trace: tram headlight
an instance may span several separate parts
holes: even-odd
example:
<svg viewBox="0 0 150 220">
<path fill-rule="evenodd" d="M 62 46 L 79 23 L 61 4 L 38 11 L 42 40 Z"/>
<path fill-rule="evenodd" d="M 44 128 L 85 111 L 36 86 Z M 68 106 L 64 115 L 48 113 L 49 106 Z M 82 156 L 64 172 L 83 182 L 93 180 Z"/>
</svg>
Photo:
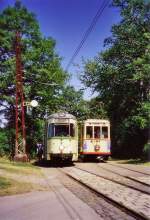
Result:
<svg viewBox="0 0 150 220">
<path fill-rule="evenodd" d="M 68 151 L 69 152 L 70 152 L 72 148 L 73 147 L 69 146 L 67 147 Z"/>
<path fill-rule="evenodd" d="M 99 145 L 95 145 L 94 149 L 95 147 L 95 151 L 99 151 L 100 150 L 100 146 Z"/>
<path fill-rule="evenodd" d="M 72 153 L 72 147 L 70 145 L 68 148 L 68 152 L 71 153 Z"/>
<path fill-rule="evenodd" d="M 59 148 L 61 152 L 62 151 L 64 150 L 64 146 L 62 145 L 61 144 Z"/>
</svg>

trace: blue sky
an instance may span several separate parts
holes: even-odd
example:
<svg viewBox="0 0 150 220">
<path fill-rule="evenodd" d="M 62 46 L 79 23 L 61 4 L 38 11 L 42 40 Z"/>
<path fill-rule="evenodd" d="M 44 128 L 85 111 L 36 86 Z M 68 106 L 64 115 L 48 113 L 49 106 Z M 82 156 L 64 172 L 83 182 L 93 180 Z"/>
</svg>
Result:
<svg viewBox="0 0 150 220">
<path fill-rule="evenodd" d="M 63 58 L 62 63 L 63 68 L 65 68 L 81 40 L 83 35 L 89 26 L 99 7 L 103 0 L 22 0 L 22 4 L 24 5 L 37 16 L 37 20 L 39 21 L 41 31 L 44 36 L 49 36 L 53 37 L 56 41 L 56 50 L 61 57 Z M 96 26 L 93 30 L 89 36 L 83 47 L 74 61 L 75 65 L 76 64 L 82 65 L 82 57 L 86 59 L 95 57 L 99 51 L 103 50 L 103 43 L 105 38 L 111 35 L 110 31 L 112 25 L 119 22 L 120 18 L 119 13 L 119 9 L 111 7 L 107 7 L 104 11 L 102 15 L 99 19 Z M 76 90 L 82 87 L 78 79 L 79 73 L 79 69 L 73 65 L 69 67 L 69 71 L 72 75 L 71 84 L 75 86 Z M 14 5 L 15 0 L 0 0 L 0 10 L 2 10 L 9 5 Z M 85 93 L 85 98 L 89 99 L 91 95 L 88 89 Z"/>
</svg>

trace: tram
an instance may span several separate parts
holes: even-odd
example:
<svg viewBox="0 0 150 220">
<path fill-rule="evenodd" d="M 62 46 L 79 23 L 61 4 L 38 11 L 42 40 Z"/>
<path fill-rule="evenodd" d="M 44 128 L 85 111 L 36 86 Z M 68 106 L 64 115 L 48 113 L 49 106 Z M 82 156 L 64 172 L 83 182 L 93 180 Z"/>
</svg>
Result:
<svg viewBox="0 0 150 220">
<path fill-rule="evenodd" d="M 110 138 L 110 123 L 108 120 L 94 119 L 88 119 L 84 121 L 83 121 L 80 128 L 80 154 L 82 159 L 91 158 L 93 158 L 101 160 L 107 160 L 108 158 L 111 154 L 110 147 L 111 143 Z"/>
<path fill-rule="evenodd" d="M 68 161 L 77 161 L 78 159 L 78 130 L 76 117 L 66 112 L 60 112 L 51 115 L 47 118 L 46 123 L 46 133 L 45 142 L 44 153 L 44 157 L 46 160 L 57 161 L 63 160 Z"/>
</svg>

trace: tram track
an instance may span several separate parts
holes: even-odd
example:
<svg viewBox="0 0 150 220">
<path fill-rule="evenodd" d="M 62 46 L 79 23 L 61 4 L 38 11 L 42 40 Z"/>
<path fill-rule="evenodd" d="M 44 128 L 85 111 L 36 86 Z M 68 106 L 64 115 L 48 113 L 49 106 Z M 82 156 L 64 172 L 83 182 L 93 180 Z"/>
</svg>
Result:
<svg viewBox="0 0 150 220">
<path fill-rule="evenodd" d="M 111 169 L 105 168 L 107 167 L 102 167 L 102 169 L 107 171 L 111 173 L 113 173 L 117 175 L 125 178 L 131 180 L 140 184 L 142 185 L 140 186 L 145 186 L 150 187 L 150 184 L 146 183 L 141 181 L 136 178 L 129 176 L 121 174 L 118 172 L 114 171 Z M 150 194 L 150 188 L 148 188 L 148 192 L 146 193 Z M 144 190 L 143 192 L 145 192 Z"/>
<path fill-rule="evenodd" d="M 131 171 L 137 173 L 142 174 L 146 176 L 150 176 L 150 174 L 146 173 L 147 172 L 138 171 L 132 168 L 132 169 L 118 164 L 114 164 L 110 162 L 108 164 L 112 166 L 117 167 Z"/>
<path fill-rule="evenodd" d="M 113 203 L 113 205 L 117 206 L 121 209 L 128 213 L 130 215 L 135 217 L 135 219 L 144 219 L 148 220 L 150 219 L 150 215 L 148 216 L 146 211 L 144 207 L 148 205 L 146 201 L 147 201 L 147 196 L 149 196 L 145 194 L 145 198 L 144 197 L 142 192 L 138 192 L 136 188 L 136 195 L 138 198 L 139 194 L 140 193 L 142 193 L 141 198 L 143 197 L 146 200 L 144 202 L 144 205 L 140 204 L 139 207 L 141 206 L 142 210 L 138 210 L 140 209 L 136 208 L 136 204 L 130 207 L 130 205 L 131 201 L 127 201 L 130 200 L 130 197 L 126 198 L 126 202 L 121 201 L 121 199 L 117 199 L 116 194 L 113 198 L 113 194 L 109 193 L 111 192 L 106 192 L 102 189 L 99 187 L 95 186 L 92 181 L 93 179 L 93 182 L 95 178 L 95 184 L 97 180 L 97 186 L 99 182 L 101 186 L 105 184 L 104 181 L 102 185 L 102 179 L 105 180 L 108 184 L 109 179 L 101 177 L 96 174 L 90 172 L 77 167 L 73 167 L 69 172 L 65 170 L 62 171 L 71 178 L 75 180 L 83 185 L 93 191 L 99 196 L 103 197 L 104 198 L 108 201 L 112 203 Z M 83 173 L 78 175 L 78 172 L 74 173 L 73 170 L 76 171 L 74 170 L 82 171 L 80 172 Z M 127 190 L 127 186 L 122 185 L 120 184 L 121 187 L 126 187 L 126 191 Z M 135 189 L 129 188 L 131 190 L 129 191 L 134 190 L 135 193 Z M 118 182 L 117 184 L 114 180 L 113 185 L 114 183 L 118 185 Z M 103 187 L 101 188 L 106 188 L 107 187 Z M 134 202 L 136 202 L 136 197 L 135 200 Z M 95 176 L 96 178 L 92 177 Z M 101 179 L 97 179 L 100 178 L 102 178 Z M 110 190 L 113 191 L 113 190 L 114 189 Z M 129 192 L 128 192 L 129 194 L 131 193 Z M 88 173 L 88 177 L 87 175 Z"/>
<path fill-rule="evenodd" d="M 134 187 L 130 186 L 131 187 L 131 188 L 136 189 L 144 193 L 149 194 L 150 194 L 150 184 L 146 183 L 141 181 L 136 178 L 122 174 L 120 174 L 120 173 L 105 167 L 101 167 L 98 165 L 99 168 L 105 170 L 110 173 L 112 174 L 112 173 L 121 177 L 129 180 L 131 181 L 133 181 L 129 183 L 131 184 L 132 182 L 134 183 L 138 183 L 140 187 L 142 187 L 146 188 L 146 190 L 142 190 L 136 187 Z M 128 185 L 129 187 L 129 184 L 125 184 L 127 187 Z M 119 181 L 118 182 L 119 184 Z"/>
<path fill-rule="evenodd" d="M 133 220 L 137 219 L 142 220 L 144 219 L 140 217 L 136 218 L 138 216 L 132 213 L 127 210 L 122 209 L 121 207 L 114 203 L 113 203 L 108 199 L 102 195 L 101 195 L 94 190 L 93 190 L 83 183 L 79 181 L 71 176 L 61 167 L 62 168 L 57 168 L 56 167 L 55 172 L 60 182 L 60 183 L 54 181 L 53 183 L 52 177 L 49 176 L 48 171 L 44 171 L 43 176 L 43 177 L 45 181 L 48 186 L 49 190 L 52 190 L 56 195 L 59 201 L 64 207 L 70 219 L 79 220 L 89 219 L 87 215 L 89 214 L 87 212 L 86 215 L 81 214 L 81 207 L 79 202 L 79 210 L 73 206 L 73 201 L 71 198 L 68 202 L 66 195 L 64 195 L 61 191 L 60 193 L 60 188 L 63 188 L 62 185 L 72 193 L 79 199 L 83 201 L 85 203 L 95 211 L 95 213 L 100 217 L 97 219 L 117 220 L 115 219 Z M 71 207 L 70 205 L 71 202 Z"/>
<path fill-rule="evenodd" d="M 137 219 L 140 220 L 144 220 L 145 218 L 141 217 L 141 216 L 134 213 L 124 207 L 116 202 L 112 200 L 106 196 L 100 193 L 96 190 L 92 188 L 87 184 L 76 178 L 68 173 L 62 168 L 60 168 L 59 171 L 67 176 L 68 178 L 73 180 L 75 182 L 72 184 L 75 184 L 76 182 L 78 190 L 76 191 L 75 192 L 76 197 L 77 196 L 84 201 L 96 211 L 96 213 L 98 213 L 102 219 L 109 219 L 114 220 L 118 219 L 131 220 Z M 68 189 L 74 193 L 74 190 L 70 186 L 68 187 L 66 183 L 63 183 L 65 187 L 70 188 Z M 87 201 L 91 199 L 93 204 L 93 200 L 95 200 L 95 202 L 96 204 L 91 205 L 91 202 Z M 86 191 L 88 192 L 83 192 Z M 94 195 L 94 199 L 93 198 Z"/>
<path fill-rule="evenodd" d="M 126 183 L 120 180 L 117 180 L 117 177 L 115 180 L 114 178 L 102 175 L 99 174 L 94 171 L 95 172 L 91 171 L 90 171 L 86 169 L 81 168 L 77 166 L 76 167 L 76 168 L 87 172 L 92 174 L 98 177 L 100 177 L 113 182 L 124 186 L 138 191 L 147 195 L 150 195 L 150 188 L 148 187 L 149 185 L 139 181 L 131 178 L 129 177 L 125 177 L 125 178 L 130 179 L 130 182 Z M 130 185 L 132 180 L 133 183 L 133 181 L 138 183 L 139 184 L 141 188 L 140 188 L 136 186 Z M 106 169 L 107 168 L 102 168 L 110 172 L 110 175 L 113 172 L 114 173 L 124 178 L 124 177 L 124 176 L 121 175 L 117 173 Z M 144 185 L 145 189 L 142 189 Z"/>
</svg>

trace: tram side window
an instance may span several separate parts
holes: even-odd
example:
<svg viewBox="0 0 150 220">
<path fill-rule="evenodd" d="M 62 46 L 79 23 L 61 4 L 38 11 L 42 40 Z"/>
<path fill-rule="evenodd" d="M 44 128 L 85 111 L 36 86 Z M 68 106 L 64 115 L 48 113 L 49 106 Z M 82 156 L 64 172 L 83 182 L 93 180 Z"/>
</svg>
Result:
<svg viewBox="0 0 150 220">
<path fill-rule="evenodd" d="M 73 137 L 75 136 L 75 129 L 74 124 L 70 124 L 70 136 Z"/>
<path fill-rule="evenodd" d="M 94 138 L 100 138 L 100 127 L 96 126 L 94 128 Z"/>
<path fill-rule="evenodd" d="M 49 124 L 48 129 L 48 137 L 53 137 L 54 135 L 54 124 Z"/>
<path fill-rule="evenodd" d="M 101 137 L 104 138 L 108 138 L 108 127 L 102 127 L 102 133 Z"/>
<path fill-rule="evenodd" d="M 55 136 L 69 136 L 69 125 L 55 125 Z"/>
<path fill-rule="evenodd" d="M 86 138 L 92 138 L 92 126 L 87 126 L 86 129 Z"/>
</svg>

